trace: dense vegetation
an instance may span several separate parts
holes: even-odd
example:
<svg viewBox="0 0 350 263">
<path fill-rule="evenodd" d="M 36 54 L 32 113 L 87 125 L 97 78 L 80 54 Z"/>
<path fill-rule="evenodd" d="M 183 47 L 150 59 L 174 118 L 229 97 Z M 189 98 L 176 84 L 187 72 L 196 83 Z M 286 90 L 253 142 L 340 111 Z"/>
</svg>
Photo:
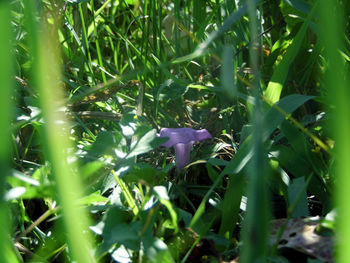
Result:
<svg viewBox="0 0 350 263">
<path fill-rule="evenodd" d="M 349 93 L 346 89 L 350 54 L 349 27 L 350 5 L 348 1 L 285 0 L 245 1 L 213 0 L 175 1 L 135 0 L 31 0 L 0 1 L 0 81 L 1 89 L 0 148 L 1 184 L 0 221 L 1 227 L 0 246 L 1 262 L 299 262 L 333 262 L 334 236 L 339 233 L 338 260 L 344 263 L 349 257 L 350 230 L 346 220 L 350 220 L 350 211 L 347 205 L 350 169 L 347 159 L 350 155 Z M 162 128 L 186 128 L 195 129 L 177 130 L 185 133 L 186 142 L 174 149 L 163 145 L 168 139 L 158 135 Z M 181 163 L 180 149 L 191 150 L 189 163 Z M 192 142 L 202 128 L 208 131 L 198 142 Z"/>
</svg>

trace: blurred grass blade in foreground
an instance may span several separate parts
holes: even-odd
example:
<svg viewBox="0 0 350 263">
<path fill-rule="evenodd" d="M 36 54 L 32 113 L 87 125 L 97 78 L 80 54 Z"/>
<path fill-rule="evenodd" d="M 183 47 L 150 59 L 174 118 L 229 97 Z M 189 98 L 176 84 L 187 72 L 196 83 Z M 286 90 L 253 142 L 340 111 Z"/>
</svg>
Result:
<svg viewBox="0 0 350 263">
<path fill-rule="evenodd" d="M 59 110 L 60 104 L 63 100 L 60 64 L 59 51 L 57 39 L 57 30 L 54 26 L 44 23 L 42 32 L 40 36 L 31 36 L 32 38 L 37 37 L 37 41 L 32 41 L 32 43 L 39 43 L 38 46 L 30 47 L 38 53 L 36 72 L 33 72 L 33 79 L 37 81 L 36 85 L 39 91 L 40 103 L 44 119 L 44 150 L 47 158 L 50 162 L 56 182 L 56 189 L 60 204 L 63 209 L 63 220 L 67 236 L 68 248 L 73 258 L 77 262 L 94 262 L 91 251 L 90 237 L 89 233 L 87 216 L 84 210 L 75 203 L 82 195 L 82 191 L 79 180 L 76 167 L 74 167 L 74 161 L 71 155 L 72 147 L 69 140 L 69 126 L 63 112 Z"/>
<path fill-rule="evenodd" d="M 248 5 L 249 21 L 252 39 L 250 46 L 250 60 L 254 74 L 253 85 L 254 96 L 256 100 L 251 118 L 253 124 L 252 143 L 253 156 L 248 168 L 249 175 L 247 189 L 247 195 L 248 199 L 247 206 L 247 213 L 244 221 L 243 230 L 243 243 L 242 258 L 241 262 L 245 263 L 258 262 L 267 262 L 269 222 L 269 203 L 267 191 L 267 184 L 269 172 L 267 155 L 264 143 L 263 135 L 265 126 L 263 109 L 260 90 L 260 74 L 258 68 L 258 51 L 253 47 L 259 45 L 258 40 L 258 23 L 256 6 L 253 0 L 249 0 Z"/>
<path fill-rule="evenodd" d="M 338 1 L 323 1 L 319 8 L 321 25 L 320 31 L 326 57 L 327 61 L 326 78 L 326 85 L 329 95 L 330 105 L 335 105 L 335 111 L 333 117 L 331 130 L 335 138 L 336 164 L 336 197 L 338 217 L 337 226 L 338 241 L 337 262 L 348 262 L 350 258 L 350 251 L 349 247 L 350 241 L 350 209 L 349 200 L 350 178 L 350 164 L 349 160 L 350 154 L 350 106 L 349 102 L 350 96 L 348 72 L 346 71 L 345 62 L 340 54 L 343 49 L 343 41 L 344 31 L 341 19 L 344 17 L 343 10 L 338 3 Z"/>
<path fill-rule="evenodd" d="M 6 1 L 0 1 L 0 35 L 2 40 L 0 42 L 0 88 L 1 92 L 0 101 L 0 110 L 1 114 L 0 121 L 0 171 L 1 169 L 0 182 L 0 248 L 1 262 L 19 262 L 12 248 L 9 233 L 10 226 L 8 208 L 4 198 L 5 190 L 5 177 L 9 175 L 10 170 L 9 166 L 11 162 L 9 162 L 11 154 L 10 149 L 11 149 L 10 130 L 13 108 L 11 97 L 12 92 L 14 87 L 13 82 L 12 51 L 12 38 L 10 20 L 10 8 Z"/>
</svg>

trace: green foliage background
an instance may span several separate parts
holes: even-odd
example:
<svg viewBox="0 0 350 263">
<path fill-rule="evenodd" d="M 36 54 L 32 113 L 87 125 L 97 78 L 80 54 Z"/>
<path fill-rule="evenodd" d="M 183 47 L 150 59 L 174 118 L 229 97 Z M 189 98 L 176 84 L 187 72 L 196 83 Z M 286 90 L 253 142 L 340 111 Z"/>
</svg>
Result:
<svg viewBox="0 0 350 263">
<path fill-rule="evenodd" d="M 350 184 L 350 140 L 349 78 L 349 1 L 265 0 L 230 1 L 222 0 L 165 1 L 145 0 L 70 0 L 62 1 L 40 0 L 0 1 L 0 110 L 0 167 L 2 172 L 0 184 L 0 254 L 5 262 L 231 262 L 239 256 L 240 262 L 294 262 L 271 239 L 270 220 L 318 216 L 322 227 L 338 240 L 335 257 L 340 263 L 349 260 L 350 212 L 347 195 Z M 158 138 L 157 133 L 162 127 L 206 129 L 213 135 L 213 139 L 196 144 L 191 153 L 191 163 L 180 172 L 175 166 L 173 150 L 160 147 L 167 139 Z M 322 258 L 316 256 L 307 262 L 321 262 Z"/>
</svg>

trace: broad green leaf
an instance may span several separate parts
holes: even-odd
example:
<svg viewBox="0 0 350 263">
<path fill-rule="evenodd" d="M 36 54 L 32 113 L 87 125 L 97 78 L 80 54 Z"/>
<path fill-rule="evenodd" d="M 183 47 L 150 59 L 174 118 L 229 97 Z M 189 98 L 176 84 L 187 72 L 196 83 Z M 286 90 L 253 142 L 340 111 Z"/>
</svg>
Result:
<svg viewBox="0 0 350 263">
<path fill-rule="evenodd" d="M 32 176 L 26 175 L 16 170 L 13 170 L 11 175 L 6 178 L 7 182 L 12 188 L 7 191 L 6 196 L 7 199 L 15 199 L 20 197 L 24 199 L 38 198 L 51 197 L 54 195 L 54 184 L 50 182 L 47 178 L 45 179 L 40 176 L 41 178 L 36 179 L 40 173 L 41 168 L 35 172 Z"/>
<path fill-rule="evenodd" d="M 138 250 L 139 246 L 138 237 L 138 233 L 142 227 L 138 222 L 132 222 L 135 224 L 129 224 L 132 218 L 129 212 L 113 205 L 104 215 L 102 221 L 93 227 L 94 231 L 101 234 L 103 238 L 103 242 L 99 252 L 103 253 L 107 251 L 116 243 L 120 243 L 131 249 Z"/>
<path fill-rule="evenodd" d="M 272 103 L 276 103 L 280 98 L 283 87 L 287 79 L 289 70 L 291 65 L 298 53 L 307 30 L 310 22 L 315 12 L 316 8 L 314 7 L 308 16 L 306 21 L 305 21 L 294 39 L 292 43 L 288 48 L 282 60 L 275 69 L 267 88 L 264 93 L 268 100 Z"/>
<path fill-rule="evenodd" d="M 289 114 L 296 110 L 299 107 L 309 100 L 315 97 L 311 96 L 308 96 L 296 94 L 292 94 L 281 99 L 275 104 L 280 108 L 287 114 Z M 287 117 L 282 114 L 279 110 L 272 106 L 268 111 L 265 116 L 265 121 L 264 119 L 266 130 L 264 136 L 265 141 L 270 135 L 282 122 L 282 121 Z"/>
<path fill-rule="evenodd" d="M 215 182 L 219 175 L 217 171 L 212 167 L 211 163 L 208 162 L 206 165 L 207 171 L 208 171 L 208 175 L 212 181 L 213 182 Z M 216 157 L 215 159 L 213 158 L 212 160 L 216 160 Z M 225 165 L 228 163 L 224 162 Z"/>
<path fill-rule="evenodd" d="M 282 145 L 276 145 L 271 148 L 270 155 L 277 159 L 281 166 L 287 171 L 296 177 L 305 176 L 309 176 L 313 171 L 312 167 L 308 161 L 298 156 L 300 155 L 294 151 L 290 147 Z M 325 212 L 327 212 L 330 207 L 330 194 L 324 181 L 315 171 L 311 179 L 308 190 L 318 198 L 324 204 Z"/>
<path fill-rule="evenodd" d="M 97 192 L 92 193 L 89 195 L 87 195 L 80 199 L 78 202 L 80 205 L 94 205 L 103 203 L 107 203 L 109 200 L 109 199 L 101 195 L 100 191 L 95 191 Z"/>
<path fill-rule="evenodd" d="M 81 176 L 85 183 L 89 183 L 94 181 L 94 179 L 100 175 L 101 170 L 103 170 L 105 163 L 101 161 L 94 161 L 86 163 L 84 166 L 83 165 L 80 169 L 80 172 Z"/>
<path fill-rule="evenodd" d="M 114 155 L 114 153 L 116 153 L 118 157 L 123 157 L 126 155 L 125 150 L 126 152 L 125 145 L 125 141 L 122 137 L 120 133 L 115 133 L 107 131 L 103 131 L 98 134 L 96 139 L 92 145 L 88 152 L 87 158 L 93 159 L 93 160 L 103 156 L 104 155 Z"/>
<path fill-rule="evenodd" d="M 288 194 L 289 204 L 292 204 L 296 202 L 296 207 L 295 205 L 294 211 L 292 211 L 291 217 L 294 218 L 300 217 L 307 216 L 309 215 L 308 210 L 308 203 L 306 189 L 307 188 L 305 180 L 305 176 L 300 176 L 302 177 L 295 178 L 289 186 L 288 189 Z"/>
<path fill-rule="evenodd" d="M 283 0 L 291 6 L 300 11 L 304 13 L 305 14 L 309 14 L 311 10 L 311 7 L 309 3 L 303 0 Z"/>
<path fill-rule="evenodd" d="M 161 171 L 146 163 L 137 163 L 139 164 L 134 164 L 128 172 L 126 176 L 123 177 L 124 181 L 128 183 L 138 183 L 140 182 L 145 183 L 150 185 L 154 185 L 158 184 L 166 179 L 167 175 L 168 174 Z"/>
<path fill-rule="evenodd" d="M 142 236 L 141 241 L 142 239 L 143 249 L 145 254 L 148 260 L 147 262 L 157 263 L 160 262 L 169 263 L 173 263 L 175 262 L 172 257 L 170 253 L 166 244 L 160 239 L 156 237 L 149 235 L 145 235 L 147 236 Z"/>
<path fill-rule="evenodd" d="M 234 73 L 235 72 L 233 60 L 233 49 L 229 46 L 225 46 L 223 52 L 223 63 L 221 77 L 221 81 L 223 89 L 224 96 L 231 100 L 236 96 L 238 91 L 237 90 L 236 81 Z"/>
<path fill-rule="evenodd" d="M 137 119 L 135 119 L 135 114 L 129 113 L 124 113 L 119 123 L 120 128 L 121 126 L 121 130 L 122 134 L 126 137 L 130 137 L 133 136 L 137 128 Z"/>
<path fill-rule="evenodd" d="M 222 214 L 220 228 L 219 233 L 224 236 L 229 240 L 231 239 L 234 229 L 235 229 L 239 214 L 241 201 L 245 186 L 245 177 L 243 173 L 239 173 L 230 177 L 230 181 L 224 196 Z"/>
<path fill-rule="evenodd" d="M 320 176 L 327 173 L 329 168 L 324 164 L 323 155 L 318 155 L 314 152 L 314 148 L 307 139 L 305 135 L 298 128 L 294 126 L 288 121 L 284 121 L 280 126 L 281 131 L 285 135 L 294 151 L 296 152 L 299 157 L 305 160 L 314 171 L 314 172 Z"/>
<path fill-rule="evenodd" d="M 178 207 L 177 212 L 179 216 L 179 220 L 183 220 L 185 224 L 185 226 L 188 226 L 192 217 L 192 214 L 180 208 L 179 209 Z"/>
<path fill-rule="evenodd" d="M 22 196 L 26 192 L 26 188 L 21 186 L 17 187 L 12 188 L 5 193 L 4 198 L 6 201 L 10 201 L 18 198 Z"/>
<path fill-rule="evenodd" d="M 167 200 L 167 201 L 171 199 L 169 198 L 167 190 L 164 186 L 155 186 L 153 189 L 154 192 L 158 198 L 163 200 Z"/>
<path fill-rule="evenodd" d="M 284 0 L 280 2 L 280 10 L 282 14 L 287 25 L 286 29 L 287 29 L 288 32 L 291 32 L 300 25 L 300 23 L 304 21 L 306 16 L 311 12 L 312 8 L 315 3 L 311 3 L 311 1 L 305 0 L 307 1 L 301 0 Z"/>
<path fill-rule="evenodd" d="M 161 101 L 174 100 L 178 99 L 188 91 L 188 87 L 187 86 L 183 86 L 175 82 L 171 79 L 169 79 L 166 81 L 158 88 L 157 93 L 157 100 Z"/>
<path fill-rule="evenodd" d="M 40 182 L 32 177 L 20 172 L 16 170 L 13 170 L 12 172 L 12 176 L 8 177 L 8 181 L 10 182 L 12 186 L 16 186 L 16 182 L 15 184 L 16 179 L 26 184 L 35 186 L 39 186 L 40 184 Z M 22 184 L 17 184 L 20 185 Z"/>
<path fill-rule="evenodd" d="M 104 238 L 104 242 L 108 243 L 112 245 L 118 243 L 116 244 L 121 244 L 128 248 L 129 248 L 136 251 L 139 249 L 139 239 L 138 235 L 140 231 L 141 231 L 143 226 L 141 222 L 140 221 L 136 221 L 136 222 L 114 224 L 110 229 L 105 229 L 103 230 L 104 234 L 103 236 Z"/>
<path fill-rule="evenodd" d="M 286 137 L 287 138 L 291 148 L 298 154 L 298 156 L 305 159 L 306 157 L 306 151 L 312 150 L 304 135 L 294 126 L 289 122 L 285 120 L 281 123 L 280 128 L 282 132 Z"/>
<path fill-rule="evenodd" d="M 155 149 L 164 143 L 167 139 L 165 138 L 159 138 L 157 137 L 157 133 L 155 129 L 152 129 L 146 133 L 131 146 L 131 150 L 127 156 L 127 158 L 131 158 L 138 155 L 143 154 Z"/>
<path fill-rule="evenodd" d="M 289 156 L 281 156 L 277 158 L 280 160 L 285 159 L 280 163 L 287 162 L 289 167 L 287 170 L 297 177 L 310 175 L 308 174 L 313 170 L 314 175 L 311 179 L 311 183 L 308 190 L 314 194 L 318 199 L 322 201 L 324 205 L 325 211 L 329 208 L 327 204 L 331 190 L 327 183 L 323 177 L 329 172 L 327 167 L 324 164 L 323 155 L 318 155 L 313 152 L 313 148 L 303 133 L 289 122 L 285 121 L 280 126 L 281 130 L 288 140 L 291 146 L 287 149 L 291 151 Z M 297 169 L 299 171 L 294 171 Z M 297 168 L 294 166 L 298 166 Z"/>
<path fill-rule="evenodd" d="M 291 174 L 296 177 L 302 176 L 306 176 L 311 173 L 311 169 L 308 163 L 295 152 L 291 147 L 283 145 L 276 145 L 271 148 L 271 155 L 277 159 L 282 167 Z"/>
<path fill-rule="evenodd" d="M 111 254 L 112 259 L 119 263 L 132 263 L 132 258 L 133 250 L 129 249 L 128 249 L 123 245 L 120 246 L 112 251 Z"/>
</svg>

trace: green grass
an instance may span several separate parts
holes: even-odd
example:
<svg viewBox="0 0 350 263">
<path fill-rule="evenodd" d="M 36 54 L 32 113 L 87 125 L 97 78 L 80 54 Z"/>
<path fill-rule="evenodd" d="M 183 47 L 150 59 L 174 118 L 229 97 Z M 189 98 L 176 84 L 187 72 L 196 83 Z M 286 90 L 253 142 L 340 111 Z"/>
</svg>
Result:
<svg viewBox="0 0 350 263">
<path fill-rule="evenodd" d="M 329 105 L 338 105 L 334 111 L 335 116 L 331 123 L 332 125 L 332 133 L 336 140 L 341 143 L 337 144 L 335 148 L 337 159 L 337 164 L 335 168 L 335 172 L 337 180 L 337 186 L 335 194 L 335 198 L 339 215 L 337 223 L 337 232 L 339 240 L 337 251 L 337 258 L 338 262 L 346 261 L 350 257 L 350 253 L 348 247 L 348 237 L 350 229 L 347 223 L 350 217 L 350 212 L 347 198 L 346 197 L 350 184 L 349 176 L 350 172 L 350 167 L 347 160 L 350 155 L 349 149 L 350 143 L 348 136 L 350 130 L 349 121 L 349 107 L 346 98 L 349 98 L 349 93 L 347 85 L 348 81 L 347 73 L 349 69 L 344 57 L 340 51 L 344 49 L 344 40 L 339 32 L 343 32 L 343 18 L 337 16 L 332 6 L 328 4 L 320 6 L 320 14 L 323 19 L 331 19 L 332 23 L 323 23 L 324 30 L 321 35 L 325 50 L 325 56 L 328 62 L 326 68 L 325 82 L 329 90 Z M 337 6 L 337 12 L 342 13 L 340 6 Z"/>
<path fill-rule="evenodd" d="M 12 77 L 13 74 L 12 67 L 13 60 L 11 42 L 13 38 L 10 28 L 10 18 L 9 14 L 10 10 L 9 6 L 5 3 L 0 3 L 0 35 L 4 37 L 8 41 L 3 41 L 0 46 L 1 51 L 0 52 L 1 60 L 0 65 L 1 69 L 0 78 L 0 83 L 2 83 L 1 110 L 3 113 L 0 119 L 0 166 L 2 171 L 0 187 L 1 198 L 0 205 L 0 222 L 1 226 L 0 237 L 0 251 L 3 255 L 3 260 L 7 262 L 17 262 L 19 261 L 14 250 L 14 245 L 10 241 L 9 235 L 11 228 L 8 205 L 4 199 L 5 193 L 6 192 L 5 183 L 6 176 L 9 176 L 10 172 L 10 158 L 11 152 L 10 148 L 11 134 L 10 128 L 13 110 L 13 106 L 11 102 L 11 98 L 14 85 Z"/>
<path fill-rule="evenodd" d="M 283 245 L 288 225 L 304 217 L 308 220 L 317 215 L 320 244 L 325 240 L 324 233 L 339 240 L 334 255 L 338 262 L 348 261 L 349 216 L 347 197 L 348 183 L 349 119 L 347 77 L 350 53 L 349 38 L 349 10 L 347 2 L 334 0 L 330 2 L 295 0 L 240 1 L 209 0 L 193 1 L 116 0 L 64 1 L 59 4 L 52 0 L 38 1 L 11 0 L 0 2 L 0 81 L 1 85 L 0 152 L 1 171 L 0 234 L 0 252 L 5 262 L 229 262 L 239 257 L 241 262 L 296 262 L 296 252 L 287 253 Z M 208 130 L 214 138 L 194 145 L 191 154 L 191 164 L 180 172 L 174 164 L 174 151 L 161 146 L 165 141 L 156 135 L 162 127 L 188 127 Z M 304 262 L 321 262 L 326 258 L 313 249 L 301 252 Z M 278 220 L 284 220 L 280 229 L 271 228 Z"/>
</svg>

